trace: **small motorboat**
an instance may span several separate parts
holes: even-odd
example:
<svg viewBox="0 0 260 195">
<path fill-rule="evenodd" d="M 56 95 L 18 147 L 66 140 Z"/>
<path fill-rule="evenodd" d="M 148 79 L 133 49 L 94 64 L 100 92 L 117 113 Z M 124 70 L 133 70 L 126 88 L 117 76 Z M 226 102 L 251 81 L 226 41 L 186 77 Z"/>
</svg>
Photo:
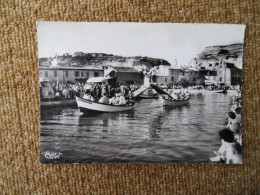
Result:
<svg viewBox="0 0 260 195">
<path fill-rule="evenodd" d="M 154 84 L 150 84 L 150 85 L 156 92 L 162 96 L 163 105 L 166 106 L 179 106 L 188 105 L 189 103 L 189 101 L 191 97 L 189 94 L 189 96 L 184 98 L 185 99 L 176 99 L 170 94 L 164 90 L 160 87 Z"/>
<path fill-rule="evenodd" d="M 115 112 L 119 112 L 131 110 L 134 108 L 134 104 L 128 105 L 115 105 L 99 103 L 88 100 L 78 97 L 76 97 L 77 105 L 81 112 Z"/>
</svg>

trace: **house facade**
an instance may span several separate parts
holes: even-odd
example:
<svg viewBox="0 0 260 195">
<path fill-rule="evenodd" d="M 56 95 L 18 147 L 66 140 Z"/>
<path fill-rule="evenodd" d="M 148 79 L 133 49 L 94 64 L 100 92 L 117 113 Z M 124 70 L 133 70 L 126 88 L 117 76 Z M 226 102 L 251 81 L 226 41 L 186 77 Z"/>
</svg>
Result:
<svg viewBox="0 0 260 195">
<path fill-rule="evenodd" d="M 143 85 L 144 83 L 144 76 L 142 72 L 138 71 L 135 68 L 131 67 L 119 66 L 115 67 L 110 66 L 106 67 L 105 66 L 104 75 L 107 76 L 111 77 L 115 77 L 117 78 L 117 82 L 122 83 L 136 83 L 140 85 Z"/>
<path fill-rule="evenodd" d="M 227 85 L 228 86 L 232 85 L 241 84 L 242 80 L 242 70 L 238 68 L 234 61 L 232 62 L 221 60 L 217 60 L 219 61 L 215 61 L 215 63 L 209 63 L 207 66 L 211 65 L 209 64 L 214 64 L 210 70 L 214 71 L 216 73 L 212 74 L 213 73 L 208 74 L 204 74 L 207 80 L 210 81 L 216 85 L 223 84 Z M 204 62 L 204 64 L 207 64 L 207 62 Z"/>
<path fill-rule="evenodd" d="M 169 70 L 169 83 L 172 84 L 177 84 L 184 80 L 191 85 L 200 85 L 204 83 L 205 77 L 202 75 L 201 75 L 199 71 L 194 69 L 180 69 L 171 67 Z"/>
<path fill-rule="evenodd" d="M 51 67 L 45 68 L 41 68 L 40 66 L 40 78 L 46 79 L 51 82 L 55 82 L 59 81 L 61 83 L 65 84 L 69 82 L 74 83 L 80 82 L 80 83 L 84 82 L 83 83 L 90 78 L 95 77 L 100 77 L 104 76 L 104 72 L 102 68 L 85 67 L 83 68 L 64 67 L 60 67 L 50 68 Z"/>
</svg>

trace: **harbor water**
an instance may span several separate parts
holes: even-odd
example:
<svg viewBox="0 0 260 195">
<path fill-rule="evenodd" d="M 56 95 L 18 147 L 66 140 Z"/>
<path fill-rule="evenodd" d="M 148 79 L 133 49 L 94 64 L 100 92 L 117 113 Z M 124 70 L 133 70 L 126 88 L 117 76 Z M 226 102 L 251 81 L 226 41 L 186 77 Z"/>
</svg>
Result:
<svg viewBox="0 0 260 195">
<path fill-rule="evenodd" d="M 160 99 L 143 99 L 136 103 L 133 111 L 122 112 L 118 113 L 85 114 L 81 113 L 77 107 L 42 109 L 41 114 L 40 153 L 40 161 L 43 163 L 210 163 L 209 157 L 215 156 L 212 152 L 219 149 L 221 142 L 218 136 L 218 131 L 224 128 L 226 124 L 225 117 L 226 113 L 230 111 L 233 96 L 228 94 L 193 94 L 189 105 L 180 107 L 171 108 L 163 107 Z"/>
</svg>

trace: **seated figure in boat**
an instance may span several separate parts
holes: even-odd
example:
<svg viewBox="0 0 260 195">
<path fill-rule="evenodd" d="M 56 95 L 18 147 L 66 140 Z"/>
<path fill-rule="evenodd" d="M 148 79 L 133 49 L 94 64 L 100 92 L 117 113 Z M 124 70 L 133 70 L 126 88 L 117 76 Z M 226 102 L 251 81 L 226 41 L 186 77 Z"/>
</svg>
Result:
<svg viewBox="0 0 260 195">
<path fill-rule="evenodd" d="M 120 98 L 121 94 L 122 93 L 115 93 L 115 103 L 116 101 L 115 105 L 118 105 L 119 103 Z"/>
<path fill-rule="evenodd" d="M 126 100 L 124 96 L 121 94 L 121 96 L 119 98 L 119 105 L 125 105 L 126 104 Z"/>
<path fill-rule="evenodd" d="M 109 101 L 106 93 L 105 92 L 101 98 L 100 97 L 99 103 L 108 104 L 109 104 Z"/>
<path fill-rule="evenodd" d="M 117 103 L 116 96 L 115 95 L 109 99 L 109 104 L 114 105 Z"/>
<path fill-rule="evenodd" d="M 94 101 L 93 95 L 92 97 L 89 92 L 87 93 L 83 96 L 83 100 L 84 99 L 91 101 Z"/>
<path fill-rule="evenodd" d="M 174 93 L 174 91 L 172 91 L 171 95 L 174 100 L 177 100 L 178 98 L 177 94 Z"/>
<path fill-rule="evenodd" d="M 185 96 L 184 100 L 188 100 L 191 96 L 191 94 L 187 91 L 185 92 Z"/>
</svg>

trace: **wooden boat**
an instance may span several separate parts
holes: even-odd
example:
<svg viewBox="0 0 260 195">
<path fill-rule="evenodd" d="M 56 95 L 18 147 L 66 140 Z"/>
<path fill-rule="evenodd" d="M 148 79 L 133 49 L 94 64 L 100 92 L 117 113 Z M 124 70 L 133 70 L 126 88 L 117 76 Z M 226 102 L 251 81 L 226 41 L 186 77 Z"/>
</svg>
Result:
<svg viewBox="0 0 260 195">
<path fill-rule="evenodd" d="M 191 94 L 193 94 L 204 93 L 204 89 L 172 89 L 168 91 L 172 92 L 172 91 L 176 93 L 180 93 L 182 91 L 186 91 L 190 93 Z"/>
<path fill-rule="evenodd" d="M 74 99 L 70 100 L 66 100 L 50 101 L 41 101 L 41 108 L 51 108 L 55 107 L 70 106 L 76 106 L 77 104 L 76 105 L 76 100 Z"/>
<path fill-rule="evenodd" d="M 237 90 L 233 90 L 229 89 L 228 91 L 227 89 L 227 93 L 233 94 L 237 94 L 239 92 Z"/>
<path fill-rule="evenodd" d="M 157 99 L 158 98 L 158 94 L 153 90 L 155 89 L 148 89 L 141 94 L 136 97 L 138 97 L 142 99 Z"/>
<path fill-rule="evenodd" d="M 163 105 L 166 106 L 179 106 L 188 105 L 189 103 L 190 96 L 188 99 L 184 100 L 176 100 L 172 99 L 172 100 L 163 99 Z"/>
<path fill-rule="evenodd" d="M 161 88 L 158 86 L 154 84 L 150 84 L 150 85 L 156 92 L 162 96 L 163 105 L 166 106 L 181 106 L 189 104 L 189 99 L 192 97 L 190 96 L 186 99 L 182 100 L 178 100 L 172 97 L 172 95 L 165 91 Z"/>
<path fill-rule="evenodd" d="M 227 92 L 223 89 L 224 90 L 204 90 L 204 93 L 225 93 Z"/>
<path fill-rule="evenodd" d="M 92 111 L 97 112 L 118 112 L 132 110 L 134 106 L 135 105 L 129 105 L 125 106 L 119 105 L 113 105 L 100 103 L 94 102 L 87 100 L 86 100 L 82 98 L 76 97 L 77 105 L 81 112 L 88 112 Z"/>
</svg>

